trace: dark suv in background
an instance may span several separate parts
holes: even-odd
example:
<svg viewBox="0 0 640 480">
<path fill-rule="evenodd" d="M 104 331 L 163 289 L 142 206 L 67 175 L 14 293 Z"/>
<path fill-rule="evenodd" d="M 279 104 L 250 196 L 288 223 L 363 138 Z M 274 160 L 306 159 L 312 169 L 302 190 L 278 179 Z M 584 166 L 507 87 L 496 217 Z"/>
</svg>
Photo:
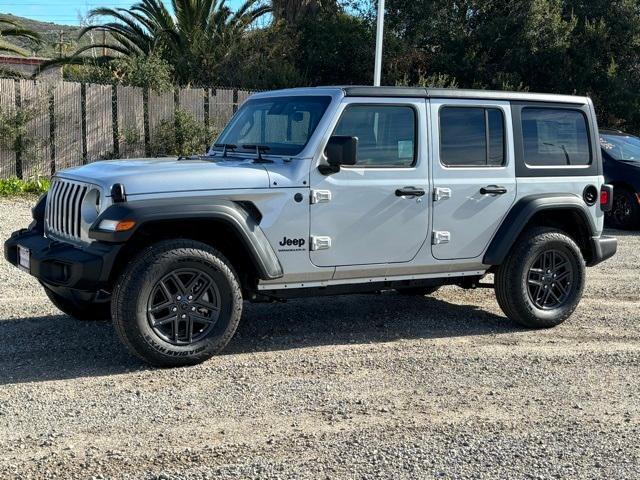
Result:
<svg viewBox="0 0 640 480">
<path fill-rule="evenodd" d="M 615 228 L 628 229 L 640 228 L 640 138 L 618 131 L 600 129 L 600 142 L 602 150 L 603 166 L 606 183 L 614 185 L 613 209 L 605 215 L 608 225 Z"/>
</svg>

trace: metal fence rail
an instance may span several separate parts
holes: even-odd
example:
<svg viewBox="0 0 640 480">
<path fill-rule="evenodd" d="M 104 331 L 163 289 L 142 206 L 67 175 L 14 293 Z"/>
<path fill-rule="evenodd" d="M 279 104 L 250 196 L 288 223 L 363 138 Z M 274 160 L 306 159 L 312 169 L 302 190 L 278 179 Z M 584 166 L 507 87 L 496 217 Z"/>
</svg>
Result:
<svg viewBox="0 0 640 480">
<path fill-rule="evenodd" d="M 108 158 L 131 158 L 150 155 L 150 149 L 159 134 L 158 127 L 162 122 L 171 122 L 177 109 L 187 112 L 204 125 L 218 132 L 251 93 L 247 90 L 223 88 L 188 88 L 165 92 L 157 92 L 137 87 L 30 80 L 0 79 L 0 120 L 8 129 L 0 126 L 0 179 L 15 176 L 26 179 L 38 176 L 50 176 L 58 170 Z"/>
</svg>

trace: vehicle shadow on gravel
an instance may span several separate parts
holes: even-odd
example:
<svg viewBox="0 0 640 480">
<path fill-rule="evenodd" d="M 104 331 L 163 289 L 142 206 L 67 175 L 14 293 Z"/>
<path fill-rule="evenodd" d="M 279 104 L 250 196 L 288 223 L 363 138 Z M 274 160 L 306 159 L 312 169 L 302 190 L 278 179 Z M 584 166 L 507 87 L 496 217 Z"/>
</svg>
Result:
<svg viewBox="0 0 640 480">
<path fill-rule="evenodd" d="M 250 351 L 270 351 L 326 345 L 385 342 L 401 339 L 457 337 L 462 336 L 496 334 L 522 330 L 507 319 L 471 305 L 452 304 L 434 297 L 422 297 L 404 296 L 390 292 L 381 294 L 339 296 L 292 300 L 284 304 L 246 305 L 243 319 L 234 338 L 224 352 L 228 354 Z"/>
<path fill-rule="evenodd" d="M 121 345 L 110 322 L 104 321 L 91 321 L 81 322 L 62 314 L 60 315 L 4 320 L 0 322 L 0 385 L 108 375 L 128 372 L 148 368 L 142 362 L 128 354 Z"/>
<path fill-rule="evenodd" d="M 451 304 L 436 298 L 403 296 L 392 293 L 372 295 L 358 295 L 300 299 L 278 304 L 246 304 L 243 318 L 237 333 L 225 351 L 226 355 L 259 351 L 272 351 L 326 345 L 385 342 L 398 339 L 450 337 L 506 333 L 517 329 L 507 319 L 469 305 Z M 151 368 L 126 352 L 109 322 L 81 322 L 64 315 L 0 320 L 0 385 L 119 374 Z"/>
</svg>

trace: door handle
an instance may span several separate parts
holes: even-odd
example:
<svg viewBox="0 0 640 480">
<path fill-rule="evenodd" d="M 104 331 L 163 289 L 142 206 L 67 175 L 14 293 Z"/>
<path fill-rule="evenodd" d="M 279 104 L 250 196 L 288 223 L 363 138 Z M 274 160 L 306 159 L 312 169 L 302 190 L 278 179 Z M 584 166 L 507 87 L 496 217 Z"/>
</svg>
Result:
<svg viewBox="0 0 640 480">
<path fill-rule="evenodd" d="M 399 197 L 409 196 L 420 197 L 425 195 L 425 190 L 419 188 L 413 187 L 403 187 L 405 188 L 398 189 L 395 191 L 395 195 Z"/>
<path fill-rule="evenodd" d="M 504 187 L 496 185 L 488 185 L 490 186 L 482 187 L 479 192 L 483 195 L 501 195 L 507 193 L 507 189 Z"/>
</svg>

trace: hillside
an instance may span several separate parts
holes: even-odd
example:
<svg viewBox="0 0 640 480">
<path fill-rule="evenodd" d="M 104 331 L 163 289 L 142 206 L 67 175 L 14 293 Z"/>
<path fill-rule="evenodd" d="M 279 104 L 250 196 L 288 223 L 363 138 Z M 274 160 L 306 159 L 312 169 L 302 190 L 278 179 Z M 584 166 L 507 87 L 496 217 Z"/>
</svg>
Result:
<svg viewBox="0 0 640 480">
<path fill-rule="evenodd" d="M 78 47 L 77 36 L 81 28 L 78 26 L 57 24 L 50 22 L 43 22 L 6 13 L 0 12 L 0 17 L 9 19 L 18 22 L 22 27 L 30 29 L 38 33 L 42 36 L 43 41 L 42 45 L 37 46 L 29 42 L 18 39 L 12 41 L 17 45 L 31 52 L 34 56 L 47 57 L 57 56 L 59 54 L 61 41 L 62 39 L 62 51 L 66 54 L 73 52 Z"/>
</svg>

